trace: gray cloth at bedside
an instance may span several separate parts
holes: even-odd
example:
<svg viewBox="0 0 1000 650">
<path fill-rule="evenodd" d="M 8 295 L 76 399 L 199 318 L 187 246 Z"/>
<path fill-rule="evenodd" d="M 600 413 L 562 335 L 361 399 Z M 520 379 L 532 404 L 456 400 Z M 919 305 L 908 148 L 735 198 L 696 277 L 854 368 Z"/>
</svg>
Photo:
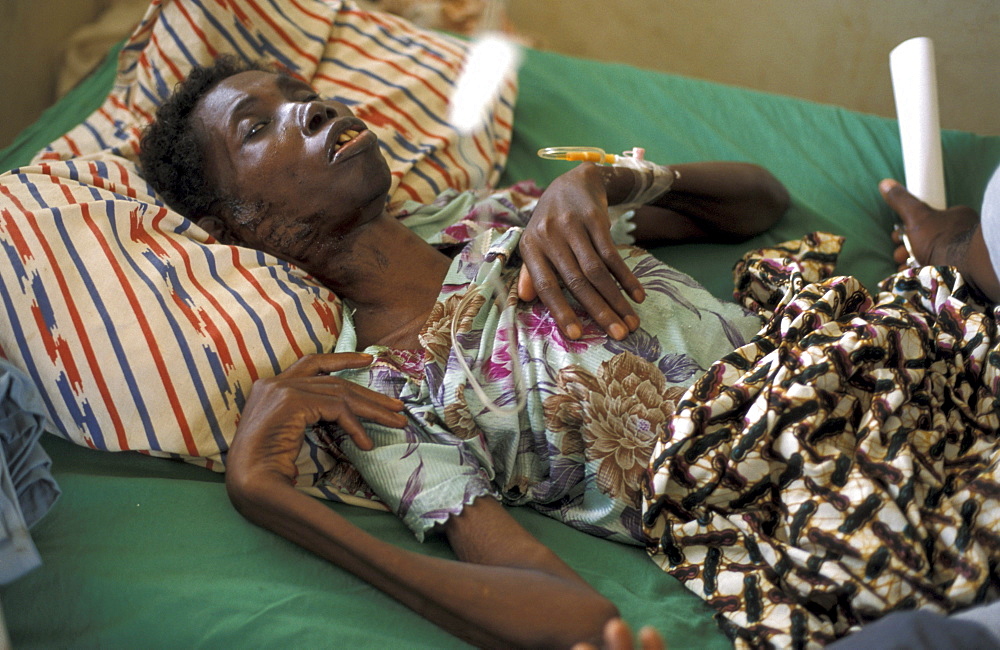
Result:
<svg viewBox="0 0 1000 650">
<path fill-rule="evenodd" d="M 39 391 L 26 375 L 5 360 L 0 359 L 0 584 L 7 584 L 41 564 L 41 560 L 29 533 L 29 528 L 46 514 L 59 495 L 59 488 L 50 472 L 51 460 L 38 443 L 48 421 Z"/>
</svg>

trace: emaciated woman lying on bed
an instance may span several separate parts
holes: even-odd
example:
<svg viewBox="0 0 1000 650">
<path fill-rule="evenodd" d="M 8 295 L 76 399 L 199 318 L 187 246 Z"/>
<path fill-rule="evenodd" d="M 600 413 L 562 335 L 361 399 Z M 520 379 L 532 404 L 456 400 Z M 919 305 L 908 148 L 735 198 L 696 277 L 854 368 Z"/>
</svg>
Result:
<svg viewBox="0 0 1000 650">
<path fill-rule="evenodd" d="M 597 641 L 617 610 L 514 521 L 500 505 L 528 505 L 589 533 L 648 547 L 658 563 L 716 606 L 726 631 L 750 644 L 827 642 L 894 608 L 930 604 L 952 607 L 984 600 L 999 550 L 991 514 L 996 369 L 985 361 L 996 331 L 959 274 L 932 267 L 895 276 L 876 302 L 851 278 L 828 278 L 840 241 L 824 234 L 743 260 L 737 281 L 747 309 L 718 301 L 688 278 L 633 247 L 618 249 L 610 237 L 608 206 L 631 200 L 645 180 L 626 169 L 582 165 L 554 181 L 539 198 L 525 185 L 489 198 L 450 193 L 428 206 L 410 206 L 406 222 L 442 226 L 427 242 L 384 211 L 390 177 L 376 138 L 344 105 L 322 99 L 295 79 L 225 61 L 193 72 L 163 108 L 143 141 L 142 162 L 147 178 L 170 204 L 228 242 L 256 248 L 301 266 L 345 299 L 344 328 L 335 353 L 304 358 L 277 377 L 255 383 L 227 460 L 227 488 L 240 513 L 360 576 L 453 633 L 480 646 L 566 646 Z M 767 229 L 788 206 L 784 187 L 760 167 L 736 163 L 699 163 L 660 169 L 673 186 L 634 214 L 635 238 L 656 240 L 739 239 Z M 368 536 L 321 503 L 293 489 L 294 460 L 307 434 L 344 457 L 418 536 L 442 532 L 459 562 L 408 553 Z"/>
</svg>

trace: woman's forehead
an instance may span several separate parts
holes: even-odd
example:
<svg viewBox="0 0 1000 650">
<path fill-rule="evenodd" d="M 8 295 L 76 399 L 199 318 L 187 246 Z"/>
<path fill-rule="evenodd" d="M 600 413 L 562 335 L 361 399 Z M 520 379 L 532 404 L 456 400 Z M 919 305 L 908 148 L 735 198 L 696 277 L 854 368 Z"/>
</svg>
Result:
<svg viewBox="0 0 1000 650">
<path fill-rule="evenodd" d="M 268 98 L 283 99 L 293 92 L 305 89 L 312 90 L 310 85 L 289 75 L 276 72 L 257 70 L 250 70 L 235 74 L 219 82 L 201 98 L 197 112 L 201 113 L 201 119 L 238 116 Z"/>
<path fill-rule="evenodd" d="M 228 87 L 247 94 L 277 92 L 285 95 L 303 90 L 312 90 L 312 86 L 308 83 L 283 72 L 258 70 L 248 70 L 234 75 L 226 79 L 222 83 L 229 82 Z"/>
<path fill-rule="evenodd" d="M 199 108 L 204 117 L 217 113 L 228 113 L 236 110 L 249 102 L 257 101 L 279 90 L 277 81 L 279 74 L 261 71 L 245 71 L 223 79 L 206 93 L 199 102 Z"/>
</svg>

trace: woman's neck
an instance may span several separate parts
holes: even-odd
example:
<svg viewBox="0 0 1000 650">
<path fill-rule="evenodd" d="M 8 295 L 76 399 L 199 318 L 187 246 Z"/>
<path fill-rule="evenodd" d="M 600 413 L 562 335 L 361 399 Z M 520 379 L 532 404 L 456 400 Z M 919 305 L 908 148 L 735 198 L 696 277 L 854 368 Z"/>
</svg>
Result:
<svg viewBox="0 0 1000 650">
<path fill-rule="evenodd" d="M 327 258 L 312 273 L 354 309 L 354 320 L 360 349 L 375 344 L 408 349 L 419 349 L 418 333 L 428 317 L 439 294 L 450 264 L 449 258 L 425 242 L 392 216 L 384 215 L 356 229 L 338 242 L 338 253 Z"/>
</svg>

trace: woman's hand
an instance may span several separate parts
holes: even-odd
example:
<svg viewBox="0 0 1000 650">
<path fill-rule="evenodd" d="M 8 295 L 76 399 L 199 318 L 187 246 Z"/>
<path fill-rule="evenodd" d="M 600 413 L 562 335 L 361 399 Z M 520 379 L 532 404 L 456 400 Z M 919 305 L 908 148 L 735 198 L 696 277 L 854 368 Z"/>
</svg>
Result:
<svg viewBox="0 0 1000 650">
<path fill-rule="evenodd" d="M 322 502 L 293 487 L 295 464 L 307 426 L 320 421 L 336 421 L 362 449 L 372 446 L 358 419 L 366 419 L 391 427 L 406 426 L 401 402 L 327 374 L 334 371 L 367 366 L 373 360 L 369 354 L 320 354 L 303 358 L 274 378 L 257 381 L 253 386 L 227 460 L 226 486 L 235 507 L 249 521 L 272 531 L 358 576 L 447 630 L 477 646 L 493 647 L 550 646 L 568 647 L 580 639 L 598 640 L 605 621 L 619 617 L 617 609 L 519 524 L 494 498 L 480 497 L 444 525 L 445 533 L 460 561 L 410 552 L 368 534 Z"/>
<path fill-rule="evenodd" d="M 562 284 L 566 287 L 590 316 L 613 338 L 620 340 L 639 326 L 639 320 L 624 294 L 639 303 L 646 297 L 642 285 L 626 265 L 611 237 L 607 185 L 614 179 L 606 178 L 608 169 L 585 163 L 555 179 L 540 198 L 521 240 L 520 253 L 524 262 L 518 284 L 518 293 L 521 300 L 540 299 L 550 311 L 565 336 L 573 340 L 582 336 L 582 325 L 562 292 Z"/>
<path fill-rule="evenodd" d="M 365 367 L 373 361 L 371 355 L 356 353 L 307 355 L 275 377 L 258 380 L 252 387 L 226 459 L 227 481 L 231 494 L 242 486 L 277 479 L 292 485 L 297 475 L 296 461 L 308 427 L 320 421 L 337 422 L 360 448 L 369 449 L 373 446 L 359 419 L 368 419 L 390 427 L 403 427 L 406 423 L 402 402 L 328 374 L 339 370 Z"/>
<path fill-rule="evenodd" d="M 296 464 L 307 426 L 320 421 L 336 421 L 362 449 L 372 446 L 359 421 L 363 418 L 391 427 L 406 426 L 402 403 L 327 373 L 366 366 L 373 360 L 369 354 L 318 354 L 303 358 L 274 378 L 257 381 L 253 386 L 227 460 L 226 486 L 235 508 L 251 522 L 272 531 L 351 572 L 451 632 L 478 646 L 501 647 L 546 645 L 567 647 L 579 639 L 598 639 L 603 622 L 619 615 L 615 608 L 521 526 L 493 497 L 482 497 L 445 523 L 445 532 L 461 562 L 414 553 L 373 537 L 320 501 L 293 487 Z M 510 594 L 524 590 L 525 596 L 511 600 Z"/>
<path fill-rule="evenodd" d="M 666 644 L 662 637 L 656 629 L 651 627 L 644 627 L 639 631 L 638 640 L 638 648 L 634 645 L 632 633 L 630 628 L 621 618 L 615 618 L 606 623 L 603 634 L 603 650 L 666 650 Z M 598 650 L 591 644 L 576 644 L 572 650 Z"/>
<path fill-rule="evenodd" d="M 642 285 L 626 265 L 611 237 L 608 208 L 629 196 L 634 180 L 631 171 L 608 166 L 583 164 L 555 179 L 540 199 L 521 240 L 520 252 L 525 263 L 518 281 L 518 296 L 523 300 L 540 299 L 551 312 L 564 335 L 572 339 L 581 336 L 581 324 L 561 291 L 560 280 L 585 310 L 612 338 L 621 339 L 639 326 L 639 319 L 625 296 L 642 303 L 646 295 Z M 787 210 L 790 200 L 786 187 L 764 168 L 753 164 L 733 162 L 698 162 L 670 166 L 678 174 L 669 191 L 651 204 L 638 209 L 633 220 L 635 241 L 661 244 L 703 241 L 740 242 L 770 228 Z"/>
</svg>

